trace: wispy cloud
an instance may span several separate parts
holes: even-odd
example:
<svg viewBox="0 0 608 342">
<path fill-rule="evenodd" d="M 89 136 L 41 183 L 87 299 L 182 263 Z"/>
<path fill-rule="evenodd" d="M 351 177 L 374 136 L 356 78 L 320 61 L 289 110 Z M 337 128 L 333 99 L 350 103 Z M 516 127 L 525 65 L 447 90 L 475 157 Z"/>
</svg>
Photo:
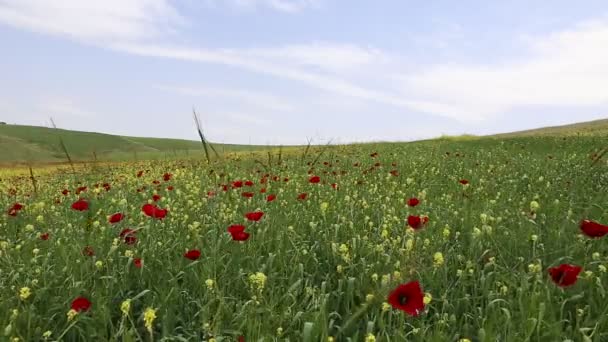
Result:
<svg viewBox="0 0 608 342">
<path fill-rule="evenodd" d="M 313 8 L 317 8 L 321 5 L 321 0 L 207 0 L 207 3 L 215 5 L 226 4 L 242 9 L 254 9 L 260 7 L 264 7 L 278 11 L 292 13 L 299 12 L 306 9 Z"/>
<path fill-rule="evenodd" d="M 205 86 L 190 87 L 186 86 L 177 86 L 159 85 L 154 88 L 195 97 L 220 98 L 231 100 L 236 103 L 242 103 L 256 107 L 277 112 L 290 112 L 295 108 L 292 104 L 278 96 L 271 94 L 243 89 L 224 88 Z"/>
</svg>

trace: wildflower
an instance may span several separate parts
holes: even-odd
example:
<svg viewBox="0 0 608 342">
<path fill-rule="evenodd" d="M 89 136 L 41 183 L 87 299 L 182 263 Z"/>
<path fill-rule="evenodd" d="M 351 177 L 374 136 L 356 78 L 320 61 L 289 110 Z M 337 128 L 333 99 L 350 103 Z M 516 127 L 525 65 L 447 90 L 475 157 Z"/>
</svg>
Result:
<svg viewBox="0 0 608 342">
<path fill-rule="evenodd" d="M 261 272 L 256 272 L 255 274 L 251 274 L 249 277 L 250 286 L 255 290 L 258 292 L 262 292 L 265 286 L 267 278 L 265 274 Z"/>
<path fill-rule="evenodd" d="M 75 309 L 70 309 L 67 313 L 67 317 L 68 321 L 72 321 L 78 314 L 78 311 L 74 310 Z"/>
<path fill-rule="evenodd" d="M 120 222 L 122 219 L 123 221 L 124 215 L 121 213 L 116 213 L 112 215 L 108 218 L 109 223 L 114 224 Z"/>
<path fill-rule="evenodd" d="M 245 214 L 245 216 L 248 220 L 256 222 L 260 220 L 264 215 L 264 212 L 260 211 L 256 211 L 254 212 L 250 212 Z"/>
<path fill-rule="evenodd" d="M 602 237 L 608 233 L 608 225 L 604 225 L 588 220 L 583 220 L 580 224 L 580 228 L 583 233 L 587 236 L 593 238 L 598 238 Z"/>
<path fill-rule="evenodd" d="M 469 183 L 469 181 L 465 179 L 461 179 L 460 181 L 459 179 L 459 183 L 463 185 L 468 185 Z"/>
<path fill-rule="evenodd" d="M 82 252 L 83 255 L 86 256 L 92 256 L 96 253 L 94 253 L 94 249 L 90 246 L 85 246 Z"/>
<path fill-rule="evenodd" d="M 582 267 L 568 264 L 563 264 L 556 267 L 549 268 L 548 271 L 552 279 L 558 286 L 565 287 L 573 285 L 577 280 L 579 274 L 582 270 Z"/>
<path fill-rule="evenodd" d="M 329 203 L 327 202 L 322 202 L 320 205 L 320 209 L 323 214 L 325 213 L 329 206 Z"/>
<path fill-rule="evenodd" d="M 136 231 L 128 228 L 125 228 L 120 232 L 119 237 L 123 239 L 125 244 L 129 245 L 133 245 L 137 242 Z"/>
<path fill-rule="evenodd" d="M 366 302 L 370 303 L 371 302 L 374 300 L 374 295 L 372 294 L 367 294 L 366 297 Z"/>
<path fill-rule="evenodd" d="M 11 216 L 17 216 L 18 212 L 24 208 L 25 207 L 21 204 L 19 203 L 15 203 L 9 208 L 8 213 L 8 215 Z"/>
<path fill-rule="evenodd" d="M 432 295 L 429 293 L 425 293 L 423 299 L 423 303 L 426 305 L 431 303 L 432 299 Z"/>
<path fill-rule="evenodd" d="M 407 221 L 408 221 L 408 225 L 415 230 L 416 230 L 422 227 L 422 220 L 420 216 L 409 215 Z"/>
<path fill-rule="evenodd" d="M 271 194 L 267 196 L 266 200 L 267 202 L 271 202 L 275 200 L 276 199 L 276 195 L 272 194 Z"/>
<path fill-rule="evenodd" d="M 385 312 L 389 311 L 391 307 L 391 304 L 387 303 L 389 302 L 384 302 L 382 305 L 382 311 Z"/>
<path fill-rule="evenodd" d="M 103 262 L 100 260 L 99 260 L 95 262 L 95 266 L 99 269 L 101 269 L 103 266 Z"/>
<path fill-rule="evenodd" d="M 307 193 L 300 193 L 298 196 L 298 200 L 306 200 L 308 195 Z"/>
<path fill-rule="evenodd" d="M 309 178 L 309 182 L 313 184 L 319 183 L 320 181 L 320 177 L 318 176 L 313 176 Z"/>
<path fill-rule="evenodd" d="M 433 265 L 436 269 L 444 264 L 444 258 L 441 252 L 436 252 L 433 257 Z"/>
<path fill-rule="evenodd" d="M 121 304 L 120 309 L 123 315 L 124 316 L 128 316 L 131 306 L 131 300 L 129 299 L 125 299 Z"/>
<path fill-rule="evenodd" d="M 72 204 L 71 207 L 73 209 L 79 211 L 84 211 L 89 209 L 89 204 L 86 200 L 81 198 L 82 199 L 80 199 Z"/>
<path fill-rule="evenodd" d="M 403 311 L 413 316 L 417 316 L 424 308 L 423 295 L 420 285 L 418 281 L 414 281 L 400 285 L 391 292 L 388 297 L 388 301 L 392 306 L 392 307 Z"/>
<path fill-rule="evenodd" d="M 249 238 L 250 234 L 244 231 L 245 230 L 245 226 L 241 225 L 230 225 L 227 230 L 231 235 L 233 240 L 236 241 L 245 241 Z"/>
<path fill-rule="evenodd" d="M 31 293 L 31 291 L 29 287 L 22 287 L 20 290 L 19 295 L 20 299 L 24 301 L 30 297 Z"/>
<path fill-rule="evenodd" d="M 365 338 L 365 342 L 375 342 L 376 340 L 375 336 L 373 334 L 369 333 L 370 334 L 367 334 Z"/>
<path fill-rule="evenodd" d="M 195 249 L 187 251 L 184 255 L 184 257 L 190 260 L 194 260 L 192 261 L 199 259 L 201 254 L 200 250 L 196 249 Z"/>
<path fill-rule="evenodd" d="M 49 233 L 43 233 L 39 235 L 39 237 L 41 240 L 45 240 L 45 241 L 49 239 Z"/>
<path fill-rule="evenodd" d="M 420 202 L 418 198 L 413 197 L 413 198 L 408 199 L 407 204 L 410 207 L 416 207 Z"/>
<path fill-rule="evenodd" d="M 124 254 L 126 256 L 124 257 L 132 258 L 134 256 L 134 252 L 131 250 L 126 250 Z"/>
<path fill-rule="evenodd" d="M 71 309 L 76 311 L 77 312 L 87 311 L 91 308 L 91 303 L 87 298 L 83 297 L 78 297 L 72 301 L 71 305 Z"/>
<path fill-rule="evenodd" d="M 156 315 L 156 310 L 150 307 L 149 307 L 145 310 L 144 315 L 144 321 L 146 329 L 151 333 L 153 327 L 153 323 L 157 316 Z"/>
<path fill-rule="evenodd" d="M 214 289 L 214 284 L 215 284 L 214 280 L 210 279 L 207 279 L 205 282 L 205 284 L 208 290 L 211 291 Z"/>
<path fill-rule="evenodd" d="M 141 258 L 134 258 L 133 261 L 134 266 L 137 268 L 141 268 L 143 266 L 143 262 Z"/>
<path fill-rule="evenodd" d="M 45 340 L 49 339 L 52 335 L 52 332 L 49 330 L 45 331 L 42 335 L 42 336 Z"/>
<path fill-rule="evenodd" d="M 146 216 L 152 217 L 158 219 L 162 219 L 166 217 L 168 210 L 166 209 L 162 209 L 158 207 L 155 205 L 149 204 L 145 204 L 142 208 L 142 213 L 143 211 Z"/>
</svg>

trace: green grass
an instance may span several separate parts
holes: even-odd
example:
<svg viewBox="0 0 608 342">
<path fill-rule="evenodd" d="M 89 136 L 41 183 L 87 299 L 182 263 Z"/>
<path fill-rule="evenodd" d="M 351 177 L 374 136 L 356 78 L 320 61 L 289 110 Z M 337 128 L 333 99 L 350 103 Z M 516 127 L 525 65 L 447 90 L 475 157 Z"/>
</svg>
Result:
<svg viewBox="0 0 608 342">
<path fill-rule="evenodd" d="M 94 160 L 94 152 L 99 160 L 157 159 L 173 157 L 195 156 L 203 150 L 200 141 L 193 141 L 174 139 L 127 137 L 98 133 L 74 131 L 33 126 L 9 125 L 0 125 L 0 163 L 33 163 L 66 162 L 66 157 L 60 146 L 59 139 L 63 140 L 72 159 L 76 161 L 89 161 Z M 214 144 L 218 152 L 235 152 L 259 150 L 265 147 L 260 146 L 230 145 Z"/>
<path fill-rule="evenodd" d="M 527 136 L 531 137 L 548 136 L 574 136 L 578 135 L 587 136 L 608 136 L 608 119 L 603 119 L 592 121 L 572 124 L 559 126 L 547 127 L 516 132 L 498 134 L 494 137 L 504 138 L 511 137 L 522 137 Z"/>
<path fill-rule="evenodd" d="M 605 159 L 594 164 L 589 156 L 607 146 L 603 137 L 549 137 L 449 140 L 326 147 L 314 168 L 307 164 L 318 158 L 322 148 L 314 146 L 302 161 L 303 150 L 283 154 L 282 165 L 270 165 L 268 171 L 247 153 L 211 163 L 182 159 L 82 166 L 75 174 L 62 171 L 37 173 L 38 196 L 34 196 L 28 177 L 0 176 L 0 193 L 15 189 L 17 194 L 0 197 L 0 208 L 7 210 L 16 201 L 26 206 L 16 217 L 0 215 L 0 322 L 5 340 L 39 341 L 48 330 L 51 340 L 80 341 L 210 341 L 234 341 L 242 334 L 246 341 L 327 341 L 330 335 L 337 341 L 363 341 L 372 334 L 376 341 L 458 341 L 465 338 L 475 341 L 608 341 L 607 288 L 608 240 L 582 237 L 578 223 L 585 218 L 608 224 L 608 164 Z M 432 299 L 416 318 L 386 305 L 387 296 L 397 285 L 417 280 Z M 566 262 L 584 268 L 575 285 L 562 289 L 552 282 L 546 269 Z M 164 221 L 142 215 L 141 208 L 155 193 L 163 197 L 157 204 L 170 210 Z M 70 302 L 80 295 L 92 301 L 92 308 L 69 320 Z M 226 230 L 231 224 L 244 224 L 251 237 L 245 242 L 232 241 Z M 430 221 L 418 232 L 407 228 L 407 215 L 426 215 Z M 118 235 L 125 228 L 138 229 L 136 245 L 126 245 Z M 222 185 L 238 180 L 253 180 L 254 186 L 222 191 Z M 69 206 L 81 196 L 92 203 L 88 211 L 76 212 Z M 258 223 L 248 222 L 243 214 L 258 209 L 266 213 Z M 147 307 L 156 310 L 156 318 L 147 330 L 143 317 Z M 189 249 L 200 249 L 201 258 L 193 262 L 182 256 Z M 117 212 L 125 214 L 124 221 L 111 226 L 106 217 Z M 413 209 L 404 204 L 409 197 L 418 197 L 421 203 Z M 121 313 L 122 301 L 132 299 L 128 314 Z M 85 245 L 94 248 L 94 256 L 82 255 Z M 321 177 L 319 185 L 307 182 L 311 174 Z M 132 258 L 143 258 L 143 268 L 135 268 Z M 76 196 L 75 188 L 87 185 L 88 191 Z M 108 182 L 112 188 L 108 191 L 94 186 Z M 161 181 L 165 171 L 174 175 L 168 182 Z M 295 198 L 304 191 L 309 195 L 303 202 Z M 32 294 L 20 297 L 20 290 L 27 287 Z M 268 194 L 277 194 L 274 202 L 265 201 Z M 41 233 L 50 233 L 47 241 L 39 239 Z M 469 186 L 461 186 L 459 179 L 470 180 Z M 265 173 L 271 174 L 266 183 L 260 181 Z M 66 197 L 59 193 L 66 188 L 72 192 Z M 241 193 L 254 192 L 250 200 Z M 139 179 L 138 170 L 149 170 Z"/>
</svg>

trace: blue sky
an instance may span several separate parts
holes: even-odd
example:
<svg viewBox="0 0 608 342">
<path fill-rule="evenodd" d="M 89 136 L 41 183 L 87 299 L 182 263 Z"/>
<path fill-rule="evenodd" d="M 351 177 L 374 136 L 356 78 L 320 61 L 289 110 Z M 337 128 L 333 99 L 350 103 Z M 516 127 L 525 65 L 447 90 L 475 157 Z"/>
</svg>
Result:
<svg viewBox="0 0 608 342">
<path fill-rule="evenodd" d="M 48 125 L 50 116 L 62 128 L 130 135 L 197 139 L 190 112 L 195 105 L 210 139 L 219 142 L 269 144 L 300 144 L 313 137 L 316 141 L 348 142 L 421 139 L 446 134 L 485 134 L 597 119 L 608 117 L 608 4 L 604 1 L 508 1 L 218 0 L 0 0 L 0 120 L 19 124 Z"/>
</svg>

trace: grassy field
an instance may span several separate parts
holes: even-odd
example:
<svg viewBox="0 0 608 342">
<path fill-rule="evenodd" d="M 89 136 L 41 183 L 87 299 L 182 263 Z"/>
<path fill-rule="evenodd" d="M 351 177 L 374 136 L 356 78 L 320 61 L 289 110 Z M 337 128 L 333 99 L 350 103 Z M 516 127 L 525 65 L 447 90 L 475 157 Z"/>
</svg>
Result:
<svg viewBox="0 0 608 342">
<path fill-rule="evenodd" d="M 60 145 L 60 138 L 62 139 L 73 161 L 92 161 L 96 159 L 106 161 L 139 160 L 202 157 L 202 146 L 200 141 L 194 141 L 174 139 L 128 137 L 97 133 L 75 131 L 33 126 L 9 125 L 0 125 L 0 164 L 28 164 L 61 163 L 67 162 L 65 154 Z M 217 151 L 227 153 L 252 151 L 266 149 L 262 146 L 253 146 L 226 144 L 214 144 Z"/>
<path fill-rule="evenodd" d="M 208 164 L 194 160 L 169 160 L 81 165 L 74 174 L 68 167 L 34 172 L 35 185 L 28 176 L 3 171 L 0 204 L 6 213 L 0 217 L 0 319 L 3 339 L 25 341 L 53 340 L 74 341 L 273 341 L 608 341 L 607 238 L 591 238 L 581 233 L 582 219 L 608 224 L 608 165 L 600 152 L 606 146 L 605 138 L 590 136 L 441 140 L 404 144 L 374 144 L 320 148 L 258 160 L 243 155 Z M 548 270 L 561 264 L 574 265 L 557 277 Z M 258 222 L 255 216 L 251 212 L 264 212 Z"/>
</svg>

